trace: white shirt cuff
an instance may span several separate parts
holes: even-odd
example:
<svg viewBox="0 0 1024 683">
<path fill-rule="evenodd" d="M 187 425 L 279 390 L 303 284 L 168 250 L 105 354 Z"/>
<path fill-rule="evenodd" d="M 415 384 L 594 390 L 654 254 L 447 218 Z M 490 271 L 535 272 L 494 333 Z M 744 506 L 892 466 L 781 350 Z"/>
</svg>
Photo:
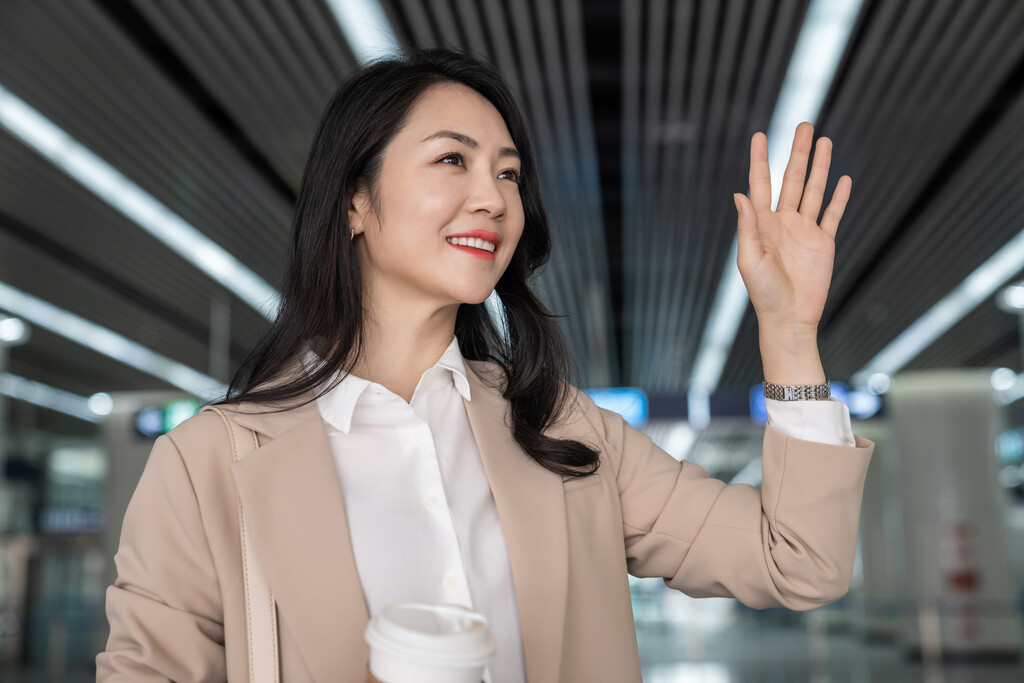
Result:
<svg viewBox="0 0 1024 683">
<path fill-rule="evenodd" d="M 782 401 L 766 398 L 767 418 L 768 425 L 792 438 L 829 444 L 854 447 L 856 443 L 853 434 L 851 420 L 847 406 L 838 399 Z"/>
</svg>

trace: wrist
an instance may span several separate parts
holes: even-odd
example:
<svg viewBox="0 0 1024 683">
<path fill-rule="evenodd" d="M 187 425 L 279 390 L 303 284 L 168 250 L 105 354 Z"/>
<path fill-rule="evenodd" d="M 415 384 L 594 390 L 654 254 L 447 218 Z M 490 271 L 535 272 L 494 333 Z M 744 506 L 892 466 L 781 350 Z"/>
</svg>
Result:
<svg viewBox="0 0 1024 683">
<path fill-rule="evenodd" d="M 788 386 L 825 384 L 826 378 L 821 362 L 817 344 L 817 326 L 797 327 L 788 325 L 776 327 L 759 327 L 760 348 L 765 380 L 773 384 Z"/>
<path fill-rule="evenodd" d="M 762 339 L 767 335 L 776 340 L 789 342 L 793 344 L 804 344 L 813 343 L 816 347 L 818 330 L 818 324 L 783 322 L 763 322 L 758 319 L 758 331 Z"/>
</svg>

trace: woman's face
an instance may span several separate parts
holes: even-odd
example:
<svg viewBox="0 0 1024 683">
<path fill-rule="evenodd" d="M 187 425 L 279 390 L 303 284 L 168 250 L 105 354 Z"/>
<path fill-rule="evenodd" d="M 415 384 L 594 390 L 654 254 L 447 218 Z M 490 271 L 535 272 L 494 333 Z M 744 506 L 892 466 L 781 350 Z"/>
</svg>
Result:
<svg viewBox="0 0 1024 683">
<path fill-rule="evenodd" d="M 415 101 L 406 125 L 384 150 L 375 203 L 364 190 L 355 194 L 349 215 L 350 225 L 356 232 L 356 246 L 368 291 L 381 304 L 381 297 L 400 296 L 405 301 L 428 300 L 440 307 L 463 303 L 481 303 L 488 297 L 510 261 L 524 227 L 524 215 L 518 183 L 521 166 L 513 141 L 499 112 L 480 93 L 460 84 L 443 84 L 430 87 Z M 462 236 L 469 244 L 457 245 L 458 236 Z"/>
</svg>

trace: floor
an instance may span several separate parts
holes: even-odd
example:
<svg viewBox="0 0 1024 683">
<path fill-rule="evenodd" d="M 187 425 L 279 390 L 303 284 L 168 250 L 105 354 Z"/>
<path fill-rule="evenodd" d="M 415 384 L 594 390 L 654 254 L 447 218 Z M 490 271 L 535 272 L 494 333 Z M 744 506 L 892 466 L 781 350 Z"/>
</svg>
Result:
<svg viewBox="0 0 1024 683">
<path fill-rule="evenodd" d="M 661 581 L 648 584 L 633 582 L 634 606 L 644 683 L 788 683 L 794 681 L 816 683 L 906 682 L 913 683 L 1024 683 L 1024 641 L 1018 641 L 1017 659 L 995 663 L 924 663 L 913 660 L 893 632 L 882 633 L 875 644 L 867 642 L 863 629 L 851 627 L 857 621 L 850 606 L 838 605 L 801 613 L 784 610 L 751 610 L 730 599 L 695 600 L 664 587 Z M 1019 632 L 1021 614 L 1014 614 Z"/>
<path fill-rule="evenodd" d="M 632 581 L 633 598 L 644 683 L 868 683 L 1024 683 L 1024 638 L 1018 642 L 1017 660 L 998 663 L 966 663 L 927 664 L 912 659 L 895 634 L 899 615 L 875 624 L 875 642 L 867 643 L 855 605 L 841 603 L 804 613 L 780 609 L 751 610 L 730 599 L 695 600 L 664 587 L 661 581 Z M 31 671 L 0 668 L 0 681 L 7 683 L 83 683 L 96 680 L 91 666 L 54 663 L 50 668 Z M 1015 612 L 1005 627 L 1019 634 L 1023 615 Z"/>
</svg>

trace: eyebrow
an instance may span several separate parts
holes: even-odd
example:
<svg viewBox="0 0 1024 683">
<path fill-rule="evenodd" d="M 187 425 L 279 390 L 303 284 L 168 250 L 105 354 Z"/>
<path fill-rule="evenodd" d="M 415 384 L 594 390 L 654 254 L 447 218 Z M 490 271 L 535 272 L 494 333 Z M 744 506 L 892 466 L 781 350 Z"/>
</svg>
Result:
<svg viewBox="0 0 1024 683">
<path fill-rule="evenodd" d="M 472 138 L 464 134 L 449 130 L 440 130 L 424 138 L 422 142 L 425 142 L 436 139 L 447 138 L 455 140 L 474 150 L 479 148 L 479 143 Z M 503 147 L 498 150 L 500 156 L 504 156 L 513 157 L 519 160 L 520 156 L 518 150 L 513 147 Z"/>
</svg>

